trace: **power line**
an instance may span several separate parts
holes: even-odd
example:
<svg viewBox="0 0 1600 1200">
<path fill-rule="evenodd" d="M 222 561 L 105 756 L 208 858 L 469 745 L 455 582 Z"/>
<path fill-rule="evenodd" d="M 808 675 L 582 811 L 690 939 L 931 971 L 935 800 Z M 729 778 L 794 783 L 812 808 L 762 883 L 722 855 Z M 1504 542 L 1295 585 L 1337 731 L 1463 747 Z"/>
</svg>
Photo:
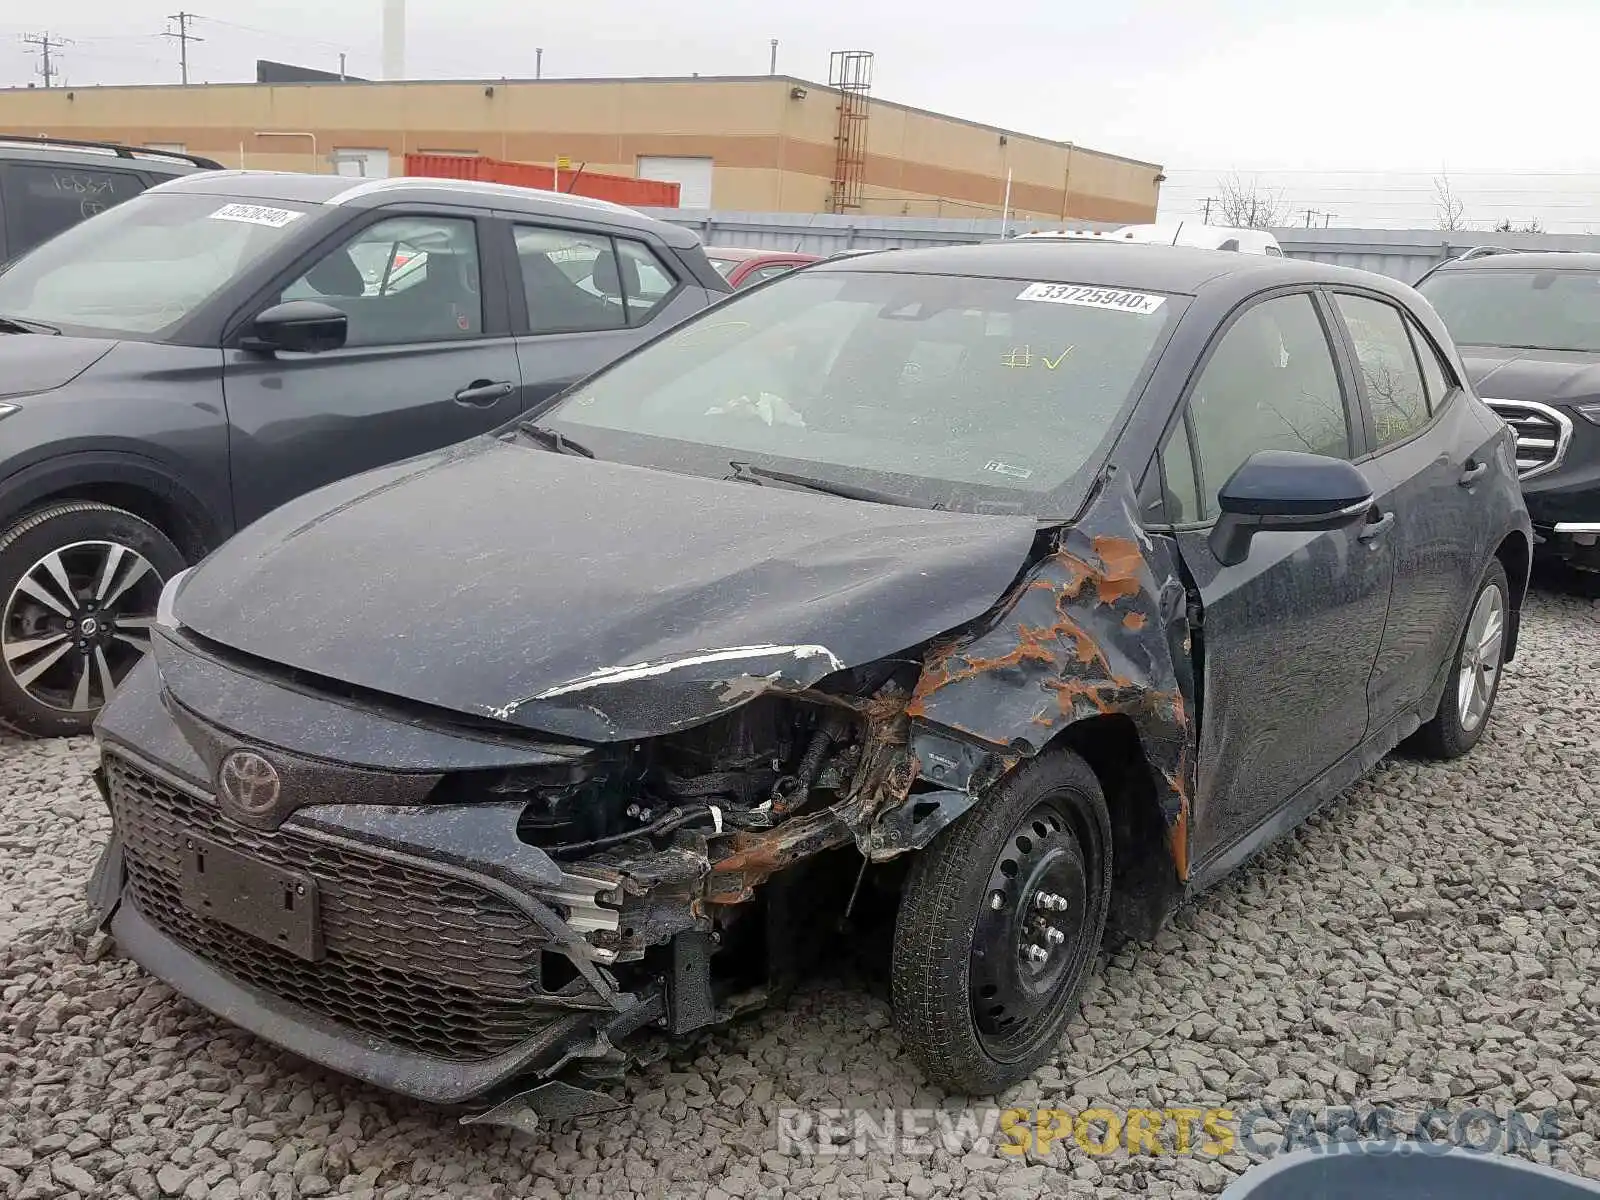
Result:
<svg viewBox="0 0 1600 1200">
<path fill-rule="evenodd" d="M 44 87 L 48 89 L 53 86 L 54 77 L 59 73 L 59 68 L 52 61 L 52 50 L 58 50 L 71 43 L 70 39 L 54 38 L 48 32 L 40 34 L 24 34 L 20 40 L 26 45 L 39 47 L 41 54 L 41 64 L 37 72 L 42 76 Z"/>
<path fill-rule="evenodd" d="M 196 14 L 181 11 L 169 16 L 169 20 L 177 22 L 177 31 L 167 30 L 162 36 L 177 40 L 180 47 L 180 59 L 181 81 L 184 86 L 189 82 L 187 53 L 189 41 L 199 42 L 205 40 L 189 32 L 189 23 L 197 18 Z"/>
</svg>

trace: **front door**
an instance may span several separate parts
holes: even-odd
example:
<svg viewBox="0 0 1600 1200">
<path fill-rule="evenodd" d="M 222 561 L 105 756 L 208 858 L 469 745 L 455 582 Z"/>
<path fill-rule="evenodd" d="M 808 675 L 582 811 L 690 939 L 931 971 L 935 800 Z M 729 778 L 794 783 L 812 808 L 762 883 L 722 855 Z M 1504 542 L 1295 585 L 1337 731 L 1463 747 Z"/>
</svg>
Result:
<svg viewBox="0 0 1600 1200">
<path fill-rule="evenodd" d="M 1161 455 L 1179 548 L 1199 598 L 1201 667 L 1198 783 L 1191 820 L 1191 854 L 1197 863 L 1233 844 L 1274 815 L 1299 790 L 1361 742 L 1367 730 L 1367 687 L 1384 629 L 1393 571 L 1392 524 L 1376 519 L 1363 527 L 1327 532 L 1258 533 L 1245 562 L 1224 568 L 1207 542 L 1221 486 L 1248 456 L 1262 449 L 1285 449 L 1352 458 L 1360 445 L 1351 417 L 1349 382 L 1333 354 L 1326 309 L 1308 293 L 1290 293 L 1254 303 L 1219 335 L 1188 399 L 1184 416 Z M 1378 492 L 1381 472 L 1362 468 Z"/>
<path fill-rule="evenodd" d="M 312 299 L 338 307 L 350 317 L 346 347 L 317 355 L 226 350 L 224 376 L 236 521 L 241 525 L 315 487 L 483 433 L 517 415 L 521 380 L 515 344 L 509 335 L 503 288 L 484 281 L 501 279 L 480 254 L 479 222 L 471 216 L 415 215 L 383 216 L 315 259 L 307 271 L 258 305 L 258 311 L 282 300 Z"/>
<path fill-rule="evenodd" d="M 1476 482 L 1489 474 L 1494 434 L 1466 402 L 1449 369 L 1422 331 L 1392 303 L 1371 296 L 1337 293 L 1334 298 L 1359 368 L 1369 440 L 1386 480 L 1382 506 L 1395 512 L 1395 585 L 1386 631 L 1372 677 L 1370 699 L 1372 727 L 1381 728 L 1428 695 L 1441 670 L 1453 661 L 1457 642 L 1492 548 Z"/>
</svg>

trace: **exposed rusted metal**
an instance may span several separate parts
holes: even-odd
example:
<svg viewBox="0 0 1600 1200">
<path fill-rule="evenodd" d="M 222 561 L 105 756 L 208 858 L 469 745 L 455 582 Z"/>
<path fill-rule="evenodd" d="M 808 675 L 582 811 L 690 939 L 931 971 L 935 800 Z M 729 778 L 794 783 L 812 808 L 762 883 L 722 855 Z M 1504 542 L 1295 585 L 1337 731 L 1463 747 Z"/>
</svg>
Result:
<svg viewBox="0 0 1600 1200">
<path fill-rule="evenodd" d="M 1052 552 L 1040 559 L 997 608 L 1000 619 L 958 640 L 942 642 L 930 650 L 906 711 L 914 730 L 924 724 L 961 732 L 1017 753 L 1038 753 L 1056 735 L 1078 721 L 1110 714 L 1129 716 L 1137 726 L 1168 833 L 1173 866 L 1180 880 L 1188 875 L 1187 833 L 1193 736 L 1165 625 L 1183 622 L 1182 607 L 1164 622 L 1162 596 L 1180 587 L 1173 564 L 1163 561 L 1159 578 L 1137 523 L 1130 493 L 1122 503 L 1100 504 L 1086 523 L 1064 530 Z M 1174 640 L 1187 640 L 1186 626 Z"/>
<path fill-rule="evenodd" d="M 740 904 L 752 898 L 757 887 L 779 871 L 803 861 L 827 849 L 847 843 L 853 838 L 850 828 L 831 808 L 798 816 L 770 830 L 736 834 L 731 840 L 728 853 L 713 862 L 705 882 L 703 896 L 707 904 Z"/>
</svg>

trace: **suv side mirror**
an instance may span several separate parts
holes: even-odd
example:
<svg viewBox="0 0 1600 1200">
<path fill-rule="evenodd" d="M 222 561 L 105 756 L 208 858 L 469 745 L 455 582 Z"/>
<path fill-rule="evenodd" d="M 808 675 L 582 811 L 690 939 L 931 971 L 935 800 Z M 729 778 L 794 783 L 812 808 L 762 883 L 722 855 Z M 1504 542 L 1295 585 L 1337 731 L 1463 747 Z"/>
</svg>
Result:
<svg viewBox="0 0 1600 1200">
<path fill-rule="evenodd" d="M 305 353 L 318 353 L 341 348 L 345 345 L 348 334 L 348 317 L 344 312 L 325 303 L 309 300 L 293 300 L 269 307 L 257 316 L 243 344 L 246 349 L 261 351 L 287 351 Z"/>
<path fill-rule="evenodd" d="M 1323 531 L 1348 527 L 1364 520 L 1373 503 L 1373 494 L 1361 472 L 1346 460 L 1302 452 L 1263 450 L 1246 459 L 1219 491 L 1220 516 L 1209 537 L 1209 545 L 1221 565 L 1233 566 L 1246 560 L 1254 534 L 1263 531 Z"/>
</svg>

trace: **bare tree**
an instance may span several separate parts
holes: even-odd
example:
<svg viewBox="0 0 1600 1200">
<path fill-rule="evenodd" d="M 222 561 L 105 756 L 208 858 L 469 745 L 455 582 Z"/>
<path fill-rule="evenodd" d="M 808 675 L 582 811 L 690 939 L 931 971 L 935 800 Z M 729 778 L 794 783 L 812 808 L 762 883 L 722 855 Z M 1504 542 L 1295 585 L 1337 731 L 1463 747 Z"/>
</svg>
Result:
<svg viewBox="0 0 1600 1200">
<path fill-rule="evenodd" d="M 1502 220 L 1494 226 L 1493 231 L 1497 233 L 1522 233 L 1537 234 L 1545 232 L 1541 221 L 1536 217 L 1518 225 L 1508 218 Z"/>
<path fill-rule="evenodd" d="M 1436 228 L 1447 231 L 1460 231 L 1469 227 L 1465 217 L 1465 203 L 1454 194 L 1448 174 L 1442 172 L 1434 181 L 1436 212 Z"/>
<path fill-rule="evenodd" d="M 1238 228 L 1267 229 L 1287 224 L 1288 212 L 1281 193 L 1263 188 L 1255 178 L 1247 183 L 1238 174 L 1219 180 L 1218 205 L 1223 224 Z"/>
</svg>

